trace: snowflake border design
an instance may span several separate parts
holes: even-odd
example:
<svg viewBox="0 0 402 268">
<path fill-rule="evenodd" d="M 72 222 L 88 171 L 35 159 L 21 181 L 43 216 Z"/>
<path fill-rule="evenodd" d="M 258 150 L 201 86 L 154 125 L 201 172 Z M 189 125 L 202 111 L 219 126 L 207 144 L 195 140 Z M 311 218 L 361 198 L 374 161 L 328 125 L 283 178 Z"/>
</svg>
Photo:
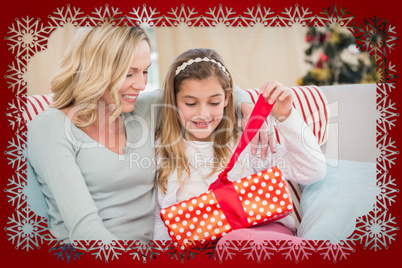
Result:
<svg viewBox="0 0 402 268">
<path fill-rule="evenodd" d="M 27 197 L 24 192 L 24 188 L 26 187 L 26 181 L 25 177 L 21 174 L 19 173 L 14 174 L 11 179 L 8 179 L 9 183 L 7 185 L 7 189 L 6 187 L 5 192 L 7 195 L 8 201 L 17 211 L 25 207 L 26 207 Z"/>
<path fill-rule="evenodd" d="M 34 20 L 34 18 L 27 17 L 20 19 L 16 18 L 16 24 L 13 24 L 9 29 L 8 35 L 5 40 L 8 41 L 9 50 L 19 58 L 24 61 L 29 61 L 30 57 L 37 52 L 43 50 L 47 48 L 47 36 L 45 31 L 46 27 L 41 24 L 39 19 Z"/>
<path fill-rule="evenodd" d="M 335 5 L 324 10 L 318 15 L 314 14 L 307 8 L 297 5 L 287 8 L 279 13 L 260 5 L 249 8 L 241 14 L 231 8 L 222 6 L 212 7 L 202 15 L 196 9 L 185 5 L 171 9 L 167 14 L 160 14 L 157 9 L 145 5 L 135 8 L 127 15 L 122 14 L 119 9 L 108 5 L 97 8 L 88 15 L 79 8 L 68 5 L 56 10 L 45 22 L 29 17 L 18 19 L 10 26 L 6 40 L 10 51 L 16 58 L 9 66 L 8 73 L 5 77 L 11 91 L 16 93 L 16 98 L 10 102 L 6 115 L 9 119 L 10 127 L 17 133 L 10 142 L 6 152 L 9 165 L 17 172 L 9 181 L 5 191 L 8 195 L 9 203 L 17 210 L 9 219 L 8 225 L 5 229 L 11 243 L 22 249 L 31 250 L 47 242 L 54 255 L 70 262 L 86 252 L 90 252 L 95 258 L 106 262 L 117 260 L 121 254 L 130 254 L 134 260 L 146 262 L 156 258 L 160 253 L 169 254 L 172 258 L 184 260 L 194 258 L 198 253 L 194 251 L 177 253 L 169 242 L 152 241 L 150 245 L 145 246 L 134 241 L 117 241 L 106 246 L 97 241 L 80 241 L 70 248 L 55 240 L 46 229 L 45 219 L 35 215 L 29 208 L 23 190 L 26 184 L 25 157 L 23 153 L 26 146 L 26 127 L 22 113 L 25 109 L 23 102 L 26 97 L 26 82 L 23 78 L 27 64 L 34 54 L 47 48 L 47 42 L 50 34 L 56 29 L 70 23 L 76 26 L 92 26 L 110 22 L 120 26 L 125 25 L 174 27 L 180 25 L 213 27 L 221 24 L 228 26 L 252 27 L 258 23 L 267 27 L 290 26 L 297 24 L 304 26 L 328 26 L 337 23 L 353 32 L 360 49 L 369 53 L 378 63 L 378 72 L 382 74 L 384 84 L 377 84 L 377 109 L 380 115 L 377 122 L 377 146 L 379 153 L 377 160 L 377 184 L 381 189 L 375 207 L 369 214 L 357 219 L 357 228 L 348 241 L 332 244 L 326 241 L 305 241 L 301 244 L 295 245 L 288 241 L 267 241 L 263 244 L 256 244 L 251 241 L 219 247 L 216 251 L 208 244 L 196 249 L 220 260 L 229 259 L 240 250 L 250 259 L 259 261 L 269 259 L 275 254 L 283 255 L 286 259 L 298 262 L 308 258 L 312 254 L 321 254 L 323 258 L 334 262 L 345 259 L 355 251 L 351 245 L 357 243 L 364 244 L 365 248 L 379 250 L 386 248 L 395 240 L 395 234 L 399 229 L 389 211 L 399 192 L 395 180 L 388 174 L 394 165 L 398 154 L 393 138 L 389 136 L 389 132 L 395 125 L 399 115 L 396 111 L 395 104 L 389 97 L 389 93 L 395 89 L 395 79 L 399 77 L 395 67 L 388 59 L 388 54 L 393 51 L 397 40 L 395 28 L 385 20 L 375 18 L 366 20 L 359 26 L 355 26 L 354 19 L 345 9 L 339 8 Z"/>
<path fill-rule="evenodd" d="M 260 243 L 250 240 L 244 241 L 232 240 L 228 240 L 222 245 L 218 245 L 216 251 L 217 258 L 221 262 L 228 260 L 232 260 L 237 254 L 241 254 L 246 257 L 247 260 L 252 260 L 258 263 L 262 262 L 260 261 L 270 260 L 278 251 L 277 241 L 264 241 Z"/>
<path fill-rule="evenodd" d="M 48 231 L 47 223 L 46 219 L 37 215 L 30 210 L 28 206 L 26 206 L 22 209 L 16 210 L 15 214 L 8 218 L 8 227 L 5 228 L 9 241 L 16 245 L 16 249 L 20 248 L 27 251 L 31 250 L 35 248 L 40 249 L 42 244 L 46 241 L 52 240 L 52 238 Z"/>
<path fill-rule="evenodd" d="M 342 260 L 346 260 L 348 256 L 356 251 L 352 246 L 350 242 L 346 241 L 342 241 L 336 244 L 331 243 L 327 241 L 322 241 L 317 250 L 321 256 L 322 255 L 324 259 L 332 260 L 334 264 L 335 263 Z"/>
<path fill-rule="evenodd" d="M 8 120 L 9 124 L 9 125 L 13 131 L 17 132 L 21 132 L 25 130 L 26 130 L 26 118 L 24 118 L 24 114 L 26 111 L 26 96 L 21 97 L 17 95 L 17 97 L 11 101 L 8 105 L 7 111 L 5 115 Z"/>
<path fill-rule="evenodd" d="M 380 18 L 375 17 L 368 19 L 364 19 L 364 25 L 360 23 L 360 27 L 351 27 L 350 30 L 354 33 L 356 40 L 359 49 L 368 53 L 377 61 L 378 71 L 382 73 L 382 82 L 390 83 L 395 82 L 394 79 L 400 77 L 394 74 L 393 66 L 388 62 L 388 56 L 395 48 L 396 43 L 399 39 L 396 34 L 395 29 L 388 21 Z"/>
<path fill-rule="evenodd" d="M 80 259 L 80 255 L 81 257 L 83 254 L 83 253 L 78 251 L 73 245 L 69 244 L 65 244 L 59 245 L 59 243 L 56 244 L 59 246 L 54 246 L 48 250 L 50 251 L 48 252 L 53 252 L 53 256 L 54 254 L 57 258 L 57 259 L 61 258 L 62 260 L 66 259 L 67 263 L 69 263 L 73 260 Z"/>
<path fill-rule="evenodd" d="M 399 227 L 396 224 L 395 218 L 389 213 L 388 209 L 380 206 L 383 203 L 378 203 L 375 208 L 372 212 L 358 219 L 358 223 L 357 228 L 351 238 L 352 242 L 360 242 L 360 244 L 364 244 L 364 249 L 368 248 L 375 251 L 384 249 L 388 249 L 390 244 L 395 240 L 396 232 L 399 231 Z"/>
</svg>

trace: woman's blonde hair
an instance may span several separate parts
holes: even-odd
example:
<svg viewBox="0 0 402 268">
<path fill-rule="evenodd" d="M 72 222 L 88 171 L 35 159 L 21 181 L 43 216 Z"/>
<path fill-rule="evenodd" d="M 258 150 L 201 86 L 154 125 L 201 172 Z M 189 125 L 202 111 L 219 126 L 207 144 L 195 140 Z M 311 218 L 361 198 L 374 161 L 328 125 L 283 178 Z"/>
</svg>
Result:
<svg viewBox="0 0 402 268">
<path fill-rule="evenodd" d="M 183 182 L 182 178 L 186 173 L 190 178 L 190 164 L 186 155 L 183 140 L 186 134 L 180 123 L 180 116 L 177 108 L 176 95 L 179 92 L 181 83 L 188 79 L 203 80 L 213 76 L 217 77 L 223 88 L 228 99 L 228 103 L 224 110 L 223 119 L 214 131 L 213 138 L 214 160 L 211 174 L 221 169 L 229 159 L 232 153 L 227 144 L 232 141 L 237 140 L 239 129 L 236 124 L 236 117 L 232 91 L 233 87 L 233 83 L 231 75 L 224 64 L 223 60 L 217 52 L 211 49 L 191 49 L 178 56 L 170 66 L 164 82 L 163 98 L 162 103 L 164 104 L 161 111 L 161 123 L 159 129 L 157 130 L 156 137 L 160 142 L 156 152 L 160 160 L 157 180 L 160 190 L 164 193 L 166 193 L 168 177 L 177 169 L 177 173 L 179 181 Z M 189 64 L 176 75 L 176 70 L 185 63 L 198 58 L 206 58 L 212 61 L 202 61 Z"/>
<path fill-rule="evenodd" d="M 78 30 L 71 46 L 62 59 L 60 69 L 51 82 L 51 89 L 54 94 L 52 107 L 61 109 L 72 106 L 76 109 L 76 118 L 75 125 L 82 128 L 90 125 L 96 120 L 97 112 L 97 105 L 99 100 L 108 89 L 111 96 L 114 101 L 116 106 L 111 115 L 109 123 L 117 118 L 120 114 L 122 110 L 121 102 L 118 96 L 118 91 L 122 85 L 136 54 L 138 44 L 143 40 L 147 41 L 150 46 L 150 40 L 144 29 L 137 27 L 119 27 L 106 23 L 102 25 L 94 27 L 84 27 Z"/>
</svg>

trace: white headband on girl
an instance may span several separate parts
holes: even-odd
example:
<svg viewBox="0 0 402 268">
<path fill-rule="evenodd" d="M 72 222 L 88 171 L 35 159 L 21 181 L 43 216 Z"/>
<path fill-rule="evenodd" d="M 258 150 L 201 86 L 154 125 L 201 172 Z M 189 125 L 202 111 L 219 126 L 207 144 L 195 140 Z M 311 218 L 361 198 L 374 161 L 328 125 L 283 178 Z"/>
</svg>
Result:
<svg viewBox="0 0 402 268">
<path fill-rule="evenodd" d="M 210 59 L 207 57 L 201 58 L 197 57 L 196 59 L 191 59 L 183 64 L 177 68 L 175 74 L 176 76 L 188 66 L 196 62 L 200 62 L 202 61 L 207 62 L 211 62 L 217 64 L 221 69 L 221 70 L 229 76 L 229 74 L 226 70 L 224 66 L 219 62 L 215 61 L 214 59 Z"/>
</svg>

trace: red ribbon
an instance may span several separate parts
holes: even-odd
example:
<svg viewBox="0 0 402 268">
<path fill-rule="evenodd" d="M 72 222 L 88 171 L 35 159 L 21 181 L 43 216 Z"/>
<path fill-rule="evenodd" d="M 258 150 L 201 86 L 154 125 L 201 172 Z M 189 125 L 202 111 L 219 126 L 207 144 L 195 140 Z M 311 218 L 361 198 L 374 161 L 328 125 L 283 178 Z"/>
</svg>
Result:
<svg viewBox="0 0 402 268">
<path fill-rule="evenodd" d="M 242 152 L 252 140 L 264 122 L 271 111 L 274 104 L 268 104 L 263 96 L 260 95 L 251 114 L 235 151 L 227 166 L 223 172 L 219 174 L 218 179 L 210 185 L 209 190 L 213 190 L 215 196 L 225 216 L 233 230 L 246 227 L 248 226 L 247 216 L 244 210 L 238 194 L 233 185 L 234 184 L 227 179 L 227 174 L 233 167 Z"/>
</svg>

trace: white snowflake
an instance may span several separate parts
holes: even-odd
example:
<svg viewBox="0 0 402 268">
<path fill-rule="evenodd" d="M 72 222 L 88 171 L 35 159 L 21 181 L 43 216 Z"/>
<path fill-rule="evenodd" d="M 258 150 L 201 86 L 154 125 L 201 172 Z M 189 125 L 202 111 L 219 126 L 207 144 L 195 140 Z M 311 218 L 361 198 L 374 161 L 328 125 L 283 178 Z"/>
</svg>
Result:
<svg viewBox="0 0 402 268">
<path fill-rule="evenodd" d="M 18 96 L 10 102 L 9 101 L 8 106 L 6 114 L 5 114 L 7 118 L 12 130 L 16 132 L 18 132 L 22 130 L 26 127 L 26 120 L 23 115 L 26 109 L 26 97 L 18 97 Z"/>
<path fill-rule="evenodd" d="M 9 202 L 14 206 L 16 210 L 19 210 L 27 205 L 27 197 L 24 192 L 24 188 L 26 187 L 26 180 L 22 174 L 18 173 L 15 174 L 17 175 L 13 175 L 11 179 L 8 179 L 9 183 L 8 182 L 7 187 L 5 190 L 6 195 L 7 193 L 8 202 Z"/>
<path fill-rule="evenodd" d="M 7 69 L 8 74 L 5 77 L 6 81 L 7 79 L 8 88 L 11 88 L 11 91 L 16 93 L 16 96 L 20 96 L 24 94 L 26 94 L 26 88 L 27 84 L 25 80 L 23 78 L 24 74 L 27 70 L 26 61 L 22 61 L 17 58 L 16 57 L 16 62 L 12 62 L 11 65 L 8 65 L 8 71 Z"/>
<path fill-rule="evenodd" d="M 388 98 L 388 94 L 392 92 L 395 88 L 395 83 L 378 83 L 376 84 L 377 100 L 377 105 L 380 104 L 382 99 L 386 99 L 387 96 Z"/>
<path fill-rule="evenodd" d="M 89 16 L 90 25 L 100 25 L 104 23 L 105 22 L 109 22 L 115 25 L 120 25 L 121 23 L 125 18 L 119 10 L 119 8 L 109 7 L 109 5 L 105 5 L 105 7 L 96 8 L 95 11 L 93 11 L 91 16 Z"/>
<path fill-rule="evenodd" d="M 399 153 L 400 152 L 396 150 L 396 146 L 395 141 L 393 141 L 389 135 L 385 135 L 381 137 L 376 136 L 378 140 L 377 147 L 380 151 L 381 149 L 381 155 L 377 157 L 377 163 L 380 168 L 385 171 L 387 171 L 393 166 L 396 164 L 396 158 Z"/>
<path fill-rule="evenodd" d="M 70 262 L 80 258 L 84 253 L 79 251 L 70 244 L 65 244 L 61 241 L 57 241 L 49 250 L 49 252 L 52 252 L 57 258 L 58 260 L 59 258 L 62 260 L 66 259 L 66 260 L 69 264 Z"/>
<path fill-rule="evenodd" d="M 65 24 L 70 23 L 74 25 L 75 26 L 80 26 L 84 25 L 86 17 L 85 13 L 80 11 L 80 8 L 72 7 L 69 5 L 65 6 L 67 7 L 56 8 L 58 9 L 53 14 L 49 16 L 49 26 L 45 28 L 47 28 L 49 33 L 54 30 L 58 27 L 64 26 Z"/>
<path fill-rule="evenodd" d="M 133 9 L 129 14 L 133 15 L 127 17 L 128 19 L 131 23 L 131 25 L 140 26 L 144 25 L 154 26 L 155 24 L 155 20 L 158 18 L 154 17 L 160 12 L 157 12 L 155 7 L 154 9 L 150 7 L 148 9 L 145 3 L 142 7 L 134 8 Z"/>
<path fill-rule="evenodd" d="M 347 12 L 345 7 L 343 10 L 340 6 L 339 8 L 335 5 L 332 7 L 328 7 L 326 10 L 324 7 L 324 12 L 320 14 L 326 15 L 325 16 L 325 24 L 322 26 L 329 26 L 332 24 L 337 24 L 342 27 L 347 26 L 353 26 L 352 22 L 354 18 L 354 16 L 350 15 L 350 12 Z"/>
<path fill-rule="evenodd" d="M 71 244 L 76 250 L 81 251 L 85 251 L 91 253 L 96 259 L 103 260 L 107 263 L 110 261 L 117 260 L 123 253 L 127 252 L 126 243 L 125 241 L 113 241 L 109 244 L 105 244 L 101 241 L 92 241 L 86 240 L 84 241 L 75 241 Z"/>
<path fill-rule="evenodd" d="M 259 241 L 257 242 L 253 240 L 226 240 L 225 243 L 217 245 L 214 253 L 216 257 L 220 262 L 230 260 L 234 258 L 238 254 L 245 256 L 247 260 L 251 260 L 259 262 L 271 259 L 272 256 L 276 254 L 278 249 L 276 241 Z"/>
<path fill-rule="evenodd" d="M 383 133 L 387 133 L 395 126 L 397 118 L 399 117 L 399 113 L 397 113 L 396 104 L 396 103 L 391 101 L 388 97 L 383 97 L 377 104 L 378 111 L 380 112 L 380 117 L 377 121 L 378 125 Z"/>
<path fill-rule="evenodd" d="M 233 11 L 233 8 L 224 7 L 220 4 L 219 7 L 209 8 L 209 12 L 208 10 L 203 18 L 203 22 L 199 25 L 202 26 L 216 26 L 219 22 L 219 24 L 223 24 L 227 26 L 236 26 L 237 18 L 241 18 L 241 16 L 237 16 L 236 12 Z M 241 25 L 240 21 L 237 23 Z"/>
<path fill-rule="evenodd" d="M 235 243 L 237 242 L 231 240 L 227 240 L 224 244 L 218 244 L 216 247 L 215 253 L 217 257 L 217 258 L 220 262 L 228 260 L 232 260 L 238 251 L 238 248 Z"/>
<path fill-rule="evenodd" d="M 13 137 L 11 141 L 7 142 L 10 144 L 7 147 L 7 151 L 5 151 L 5 155 L 7 156 L 8 164 L 14 169 L 16 173 L 20 173 L 22 174 L 26 168 L 26 156 L 24 155 L 24 151 L 26 147 L 27 130 L 22 132 L 19 132 L 15 133 L 15 137 Z"/>
<path fill-rule="evenodd" d="M 364 216 L 359 218 L 357 222 L 357 226 L 355 232 L 351 237 L 351 241 L 356 242 L 360 242 L 360 244 L 364 244 L 364 248 L 374 249 L 375 251 L 383 249 L 388 249 L 389 244 L 396 239 L 396 233 L 399 229 L 396 224 L 395 217 L 392 217 L 387 208 L 380 208 L 381 203 L 377 203 L 374 210 L 370 213 Z"/>
<path fill-rule="evenodd" d="M 380 193 L 377 197 L 378 198 L 378 202 L 381 202 L 383 207 L 391 207 L 392 204 L 396 202 L 396 196 L 398 192 L 399 194 L 399 190 L 396 184 L 396 179 L 394 179 L 386 172 L 385 172 L 379 176 L 377 180 L 377 186 L 381 188 L 381 192 Z"/>
<path fill-rule="evenodd" d="M 172 240 L 152 240 L 154 241 L 150 241 L 149 245 L 155 253 L 156 252 L 164 252 L 174 249 Z"/>
<path fill-rule="evenodd" d="M 169 15 L 162 15 L 161 17 L 157 18 L 157 20 L 155 24 L 159 26 L 178 26 L 179 24 L 194 25 L 199 21 L 200 21 L 202 17 L 200 16 L 195 16 L 199 13 L 195 11 L 195 8 L 186 7 L 185 5 L 181 5 L 180 7 L 172 8 L 171 7 L 171 11 L 167 13 Z"/>
<path fill-rule="evenodd" d="M 47 40 L 48 36 L 44 32 L 45 27 L 40 23 L 40 19 L 36 19 L 28 17 L 20 19 L 16 18 L 16 23 L 9 27 L 8 35 L 5 39 L 12 53 L 21 59 L 27 61 L 35 53 L 42 50 L 46 49 L 47 45 Z"/>
<path fill-rule="evenodd" d="M 131 257 L 132 255 L 132 259 L 135 260 L 143 261 L 145 263 L 155 257 L 155 255 L 153 252 L 152 247 L 151 247 L 147 244 L 141 243 L 138 241 L 131 241 L 131 242 L 127 248 L 128 248 L 128 252 Z"/>
<path fill-rule="evenodd" d="M 320 245 L 317 248 L 317 253 L 318 251 L 320 255 L 322 255 L 324 260 L 326 259 L 331 260 L 335 263 L 338 261 L 347 259 L 347 255 L 348 256 L 352 253 L 356 252 L 356 250 L 352 247 L 350 242 L 346 241 L 341 241 L 337 244 L 333 244 L 327 241 L 322 241 Z"/>
<path fill-rule="evenodd" d="M 150 249 L 150 254 L 148 258 L 148 260 L 157 259 L 160 255 L 165 254 L 167 254 L 169 252 L 174 252 L 175 248 L 173 245 L 173 241 L 171 240 L 152 240 L 148 245 Z M 133 258 L 140 258 L 133 254 Z M 134 249 L 131 246 L 130 245 L 130 251 Z"/>
<path fill-rule="evenodd" d="M 350 29 L 355 33 L 357 44 L 361 50 L 368 53 L 377 61 L 377 65 L 382 67 L 385 71 L 388 60 L 388 54 L 393 50 L 397 40 L 399 39 L 395 31 L 395 27 L 388 23 L 388 21 L 377 17 L 373 17 L 375 18 L 364 19 L 364 25 L 360 23 L 360 27 L 355 26 Z M 385 81 L 389 81 L 389 78 L 386 78 Z"/>
<path fill-rule="evenodd" d="M 13 244 L 15 244 L 16 249 L 20 249 L 29 251 L 35 248 L 40 249 L 41 244 L 45 242 L 53 239 L 48 231 L 48 228 L 46 219 L 38 216 L 34 213 L 27 207 L 17 210 L 15 214 L 8 218 L 7 226 L 5 229 L 9 241 Z"/>
<path fill-rule="evenodd" d="M 179 260 L 183 263 L 186 260 L 194 260 L 197 255 L 199 255 L 199 252 L 192 249 L 185 250 L 183 251 L 175 248 L 171 251 L 167 252 L 167 255 L 171 257 L 169 258 L 172 260 Z"/>
<path fill-rule="evenodd" d="M 260 23 L 265 26 L 272 26 L 272 25 L 276 18 L 277 17 L 273 11 L 271 11 L 271 8 L 263 7 L 260 6 L 262 5 L 257 5 L 257 7 L 247 8 L 247 12 L 244 12 L 245 16 L 242 16 L 242 20 L 244 21 L 247 26 L 253 26 L 257 23 Z"/>
<path fill-rule="evenodd" d="M 400 40 L 399 39 L 395 30 L 396 28 L 397 27 L 393 27 L 391 24 L 387 24 L 389 25 L 386 25 L 386 29 L 383 34 L 385 40 L 384 43 L 384 48 L 385 50 L 388 49 L 388 53 L 392 53 L 393 50 L 395 50 L 396 41 Z"/>
<path fill-rule="evenodd" d="M 389 92 L 395 87 L 391 84 L 379 84 L 377 87 L 377 110 L 381 116 L 377 120 L 377 131 L 376 135 L 377 143 L 377 149 L 379 152 L 377 159 L 378 166 L 382 173 L 388 173 L 391 168 L 395 165 L 396 158 L 399 153 L 396 149 L 395 141 L 393 141 L 389 133 L 395 125 L 399 114 L 396 109 L 396 103 L 392 101 L 389 96 Z"/>
<path fill-rule="evenodd" d="M 275 254 L 278 249 L 275 241 L 269 240 L 271 241 L 265 241 L 262 243 L 257 243 L 254 241 L 250 241 L 248 250 L 246 250 L 247 248 L 245 247 L 242 249 L 247 251 L 243 255 L 247 257 L 248 260 L 255 260 L 259 263 L 262 261 L 269 260 Z"/>
<path fill-rule="evenodd" d="M 384 69 L 385 73 L 383 73 L 382 81 L 389 82 L 388 84 L 390 84 L 395 83 L 395 79 L 400 77 L 396 69 L 396 66 L 391 63 L 393 62 L 389 61 L 388 64 L 384 64 Z M 382 71 L 381 69 L 377 71 Z"/>
<path fill-rule="evenodd" d="M 291 26 L 295 23 L 299 23 L 303 25 L 306 25 L 314 19 L 314 17 L 310 11 L 309 12 L 309 8 L 305 8 L 303 7 L 299 8 L 299 5 L 295 5 L 295 7 L 285 8 L 285 11 L 281 12 L 284 16 L 278 18 L 276 22 L 276 26 Z"/>
<path fill-rule="evenodd" d="M 395 142 L 391 140 L 391 138 L 389 134 L 391 130 L 395 125 L 399 115 L 396 111 L 395 103 L 391 101 L 389 95 L 395 87 L 395 84 L 391 83 L 385 83 L 381 84 L 377 84 L 377 109 L 380 113 L 380 117 L 377 121 L 377 149 L 379 150 L 379 154 L 377 158 L 377 185 L 382 189 L 378 197 L 378 203 L 376 209 L 377 211 L 379 206 L 385 209 L 389 208 L 395 201 L 396 195 L 399 191 L 397 188 L 395 181 L 389 174 L 391 169 L 395 164 L 396 158 L 399 153 L 396 149 Z M 391 63 L 389 70 L 391 72 L 395 72 Z"/>
<path fill-rule="evenodd" d="M 300 260 L 304 260 L 309 258 L 316 250 L 316 242 L 312 240 L 304 240 L 301 242 L 297 242 L 295 243 L 291 241 L 277 241 L 278 247 L 277 245 L 277 249 L 281 254 L 281 255 L 285 256 L 285 259 L 294 260 L 297 264 Z"/>
</svg>

